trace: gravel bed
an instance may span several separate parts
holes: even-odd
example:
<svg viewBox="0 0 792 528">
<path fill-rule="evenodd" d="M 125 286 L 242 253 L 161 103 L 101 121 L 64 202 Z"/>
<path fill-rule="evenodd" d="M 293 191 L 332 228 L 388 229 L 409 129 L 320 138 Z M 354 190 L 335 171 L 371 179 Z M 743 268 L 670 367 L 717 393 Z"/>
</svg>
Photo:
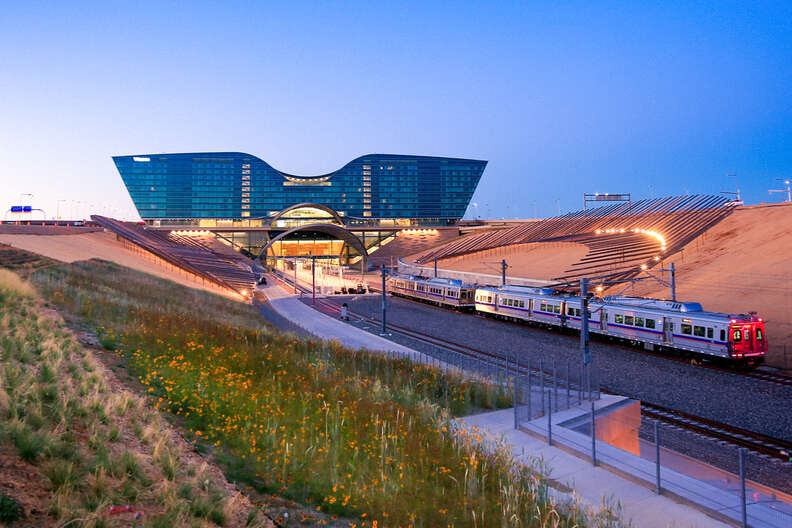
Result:
<svg viewBox="0 0 792 528">
<path fill-rule="evenodd" d="M 722 372 L 643 354 L 637 350 L 592 340 L 590 348 L 602 387 L 622 395 L 792 442 L 792 388 L 744 377 L 736 373 Z M 390 297 L 387 321 L 418 331 L 494 354 L 516 356 L 522 361 L 532 360 L 557 361 L 561 366 L 568 360 L 575 366 L 580 358 L 579 337 L 519 324 L 508 323 L 476 315 L 455 312 L 422 303 Z M 340 296 L 331 300 L 338 303 L 347 302 L 351 310 L 378 318 L 381 313 L 381 299 L 373 296 Z M 433 347 L 421 344 L 410 338 L 393 336 L 392 340 L 430 354 Z M 378 331 L 368 325 L 368 331 Z"/>
</svg>

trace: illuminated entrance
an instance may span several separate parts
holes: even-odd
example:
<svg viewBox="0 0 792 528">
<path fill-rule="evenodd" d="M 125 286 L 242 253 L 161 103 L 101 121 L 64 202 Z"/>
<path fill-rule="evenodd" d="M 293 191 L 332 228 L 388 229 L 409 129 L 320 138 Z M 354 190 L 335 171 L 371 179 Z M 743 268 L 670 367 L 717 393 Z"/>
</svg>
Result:
<svg viewBox="0 0 792 528">
<path fill-rule="evenodd" d="M 321 257 L 335 264 L 348 265 L 359 263 L 363 266 L 368 255 L 366 248 L 362 240 L 344 227 L 331 223 L 315 223 L 302 225 L 290 229 L 281 233 L 269 240 L 260 253 L 258 258 L 266 261 L 267 265 L 274 265 L 272 261 L 281 258 L 308 257 Z"/>
</svg>

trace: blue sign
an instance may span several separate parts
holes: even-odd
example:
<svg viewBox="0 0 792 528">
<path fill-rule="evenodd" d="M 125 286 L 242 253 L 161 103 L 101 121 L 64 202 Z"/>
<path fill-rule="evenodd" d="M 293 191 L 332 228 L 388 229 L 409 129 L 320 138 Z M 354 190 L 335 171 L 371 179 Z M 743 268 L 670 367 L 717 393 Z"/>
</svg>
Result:
<svg viewBox="0 0 792 528">
<path fill-rule="evenodd" d="M 12 206 L 10 211 L 13 213 L 19 213 L 23 212 L 23 206 Z"/>
<path fill-rule="evenodd" d="M 23 212 L 31 212 L 32 210 L 32 206 L 23 206 Z"/>
</svg>

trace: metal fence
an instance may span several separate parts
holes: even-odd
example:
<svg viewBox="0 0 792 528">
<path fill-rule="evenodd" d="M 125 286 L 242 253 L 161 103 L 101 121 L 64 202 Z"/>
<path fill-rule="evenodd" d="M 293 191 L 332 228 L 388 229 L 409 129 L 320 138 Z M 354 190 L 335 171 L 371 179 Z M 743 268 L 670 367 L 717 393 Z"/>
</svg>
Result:
<svg viewBox="0 0 792 528">
<path fill-rule="evenodd" d="M 601 396 L 597 390 L 589 390 L 587 377 L 583 372 L 576 377 L 564 367 L 547 363 L 531 368 L 531 375 L 520 375 L 515 380 L 515 427 L 545 439 L 549 443 L 575 452 L 597 465 L 632 479 L 638 479 L 658 493 L 670 493 L 682 500 L 702 506 L 728 522 L 748 526 L 776 528 L 792 526 L 792 497 L 779 492 L 774 487 L 788 486 L 792 475 L 792 465 L 779 460 L 771 461 L 764 455 L 722 443 L 671 424 L 648 418 L 642 410 L 640 402 L 612 395 Z"/>
</svg>

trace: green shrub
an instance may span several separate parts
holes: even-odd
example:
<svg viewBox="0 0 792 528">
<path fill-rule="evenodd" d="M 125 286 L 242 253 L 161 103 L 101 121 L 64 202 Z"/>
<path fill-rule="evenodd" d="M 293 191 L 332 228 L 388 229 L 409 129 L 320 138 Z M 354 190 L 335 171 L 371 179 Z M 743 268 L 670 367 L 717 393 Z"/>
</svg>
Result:
<svg viewBox="0 0 792 528">
<path fill-rule="evenodd" d="M 22 506 L 15 498 L 0 492 L 0 523 L 11 524 L 21 519 L 24 515 L 24 510 Z"/>
<path fill-rule="evenodd" d="M 42 436 L 32 432 L 26 426 L 19 426 L 12 431 L 12 439 L 20 457 L 27 462 L 34 462 L 44 451 L 47 447 L 47 440 Z"/>
</svg>

